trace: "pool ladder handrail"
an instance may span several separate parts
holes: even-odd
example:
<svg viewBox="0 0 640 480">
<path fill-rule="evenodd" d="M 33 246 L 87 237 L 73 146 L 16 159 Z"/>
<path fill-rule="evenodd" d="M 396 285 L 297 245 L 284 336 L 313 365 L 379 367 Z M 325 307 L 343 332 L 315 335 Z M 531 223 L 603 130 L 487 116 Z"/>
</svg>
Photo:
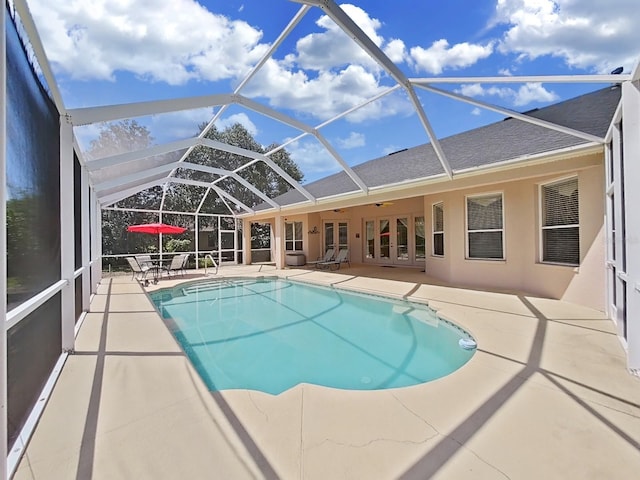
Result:
<svg viewBox="0 0 640 480">
<path fill-rule="evenodd" d="M 217 263 L 211 254 L 206 254 L 204 258 L 205 259 L 204 265 L 205 271 L 205 276 L 209 275 L 208 274 L 207 267 L 208 262 L 206 260 L 210 259 L 212 263 L 215 267 L 215 271 L 214 275 L 217 275 L 218 271 L 218 265 Z"/>
</svg>

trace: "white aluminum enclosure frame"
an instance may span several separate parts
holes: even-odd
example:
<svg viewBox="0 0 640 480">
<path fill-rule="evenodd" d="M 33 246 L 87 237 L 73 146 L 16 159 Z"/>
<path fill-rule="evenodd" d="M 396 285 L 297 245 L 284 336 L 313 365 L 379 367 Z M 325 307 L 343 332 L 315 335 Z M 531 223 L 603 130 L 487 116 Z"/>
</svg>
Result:
<svg viewBox="0 0 640 480">
<path fill-rule="evenodd" d="M 418 88 L 541 126 L 575 136 L 601 146 L 611 141 L 611 135 L 601 138 L 541 120 L 434 87 L 438 84 L 479 84 L 540 82 L 567 83 L 601 83 L 622 84 L 622 106 L 625 170 L 623 190 L 626 205 L 640 205 L 640 191 L 631 183 L 640 177 L 640 164 L 634 160 L 640 157 L 640 70 L 637 66 L 632 74 L 612 75 L 590 75 L 408 78 L 369 38 L 333 0 L 290 0 L 303 5 L 267 52 L 233 92 L 199 97 L 67 110 L 26 1 L 13 0 L 52 98 L 61 115 L 61 201 L 64 213 L 61 219 L 61 279 L 10 312 L 6 312 L 7 281 L 0 282 L 0 309 L 3 313 L 0 355 L 0 478 L 7 478 L 15 466 L 7 463 L 7 331 L 60 291 L 62 298 L 63 351 L 47 388 L 52 388 L 67 352 L 73 352 L 75 330 L 74 279 L 83 274 L 83 310 L 88 309 L 89 299 L 101 277 L 101 209 L 147 188 L 158 185 L 193 182 L 175 177 L 176 168 L 187 168 L 219 175 L 216 181 L 198 183 L 251 213 L 254 206 L 244 204 L 223 190 L 219 184 L 223 178 L 233 178 L 268 204 L 274 213 L 284 208 L 240 176 L 239 172 L 259 161 L 264 162 L 300 193 L 308 205 L 322 201 L 296 182 L 274 163 L 270 156 L 292 142 L 313 135 L 357 186 L 357 191 L 335 196 L 331 199 L 362 197 L 363 204 L 370 192 L 376 192 L 359 177 L 319 130 L 385 96 L 402 89 L 408 96 L 445 173 L 450 178 L 455 176 L 431 126 L 428 115 L 415 92 Z M 264 65 L 312 7 L 319 7 L 382 68 L 394 83 L 381 93 L 315 126 L 308 125 L 240 94 L 244 87 Z M 73 126 L 211 106 L 219 107 L 206 129 L 196 137 L 153 147 L 141 151 L 93 160 L 85 160 L 73 137 Z M 301 131 L 300 135 L 263 155 L 203 138 L 206 132 L 230 105 L 238 105 L 279 121 Z M 166 176 L 151 181 L 148 174 L 122 174 L 97 185 L 92 172 L 122 163 L 133 163 L 159 154 L 191 149 L 199 145 L 247 156 L 247 163 L 234 171 L 189 164 L 186 153 L 178 163 L 157 166 Z M 627 302 L 628 336 L 626 344 L 629 368 L 640 370 L 640 243 L 625 239 L 627 258 L 626 270 L 622 271 L 628 288 Z M 81 168 L 83 195 L 81 205 L 82 243 L 82 267 L 74 270 L 74 246 L 73 205 L 73 151 L 78 155 Z M 0 18 L 2 34 L 0 41 L 0 145 L 6 145 L 6 48 L 5 9 Z M 3 201 L 0 210 L 0 272 L 6 280 L 6 205 Z M 640 239 L 640 218 L 627 208 L 625 222 L 627 239 Z M 0 193 L 6 197 L 6 150 L 0 148 Z M 276 256 L 282 255 L 282 237 L 277 235 L 274 242 Z M 282 216 L 276 215 L 273 231 L 282 231 Z M 621 202 L 623 195 L 616 195 L 616 201 Z M 29 432 L 23 431 L 22 438 L 28 438 Z"/>
<path fill-rule="evenodd" d="M 7 297 L 6 279 L 7 275 L 7 260 L 6 256 L 7 246 L 6 203 L 6 154 L 6 135 L 7 131 L 6 124 L 6 82 L 6 10 L 4 7 L 0 15 L 0 146 L 0 171 L 0 210 L 0 274 L 3 278 L 0 282 L 0 311 L 3 315 L 0 330 L 0 454 L 0 478 L 8 478 L 8 464 L 7 460 L 8 450 L 8 430 L 7 365 L 7 334 L 8 328 L 6 319 Z"/>
</svg>

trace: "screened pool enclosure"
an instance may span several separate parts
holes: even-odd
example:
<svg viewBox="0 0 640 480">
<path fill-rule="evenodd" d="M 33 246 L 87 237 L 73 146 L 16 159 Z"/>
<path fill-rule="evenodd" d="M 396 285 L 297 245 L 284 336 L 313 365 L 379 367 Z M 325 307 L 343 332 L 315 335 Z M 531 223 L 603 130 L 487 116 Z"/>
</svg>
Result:
<svg viewBox="0 0 640 480">
<path fill-rule="evenodd" d="M 67 356 L 73 354 L 76 333 L 104 273 L 126 270 L 123 257 L 132 254 L 171 255 L 175 252 L 190 252 L 190 268 L 203 268 L 206 254 L 220 263 L 276 262 L 300 235 L 326 233 L 321 224 L 302 228 L 287 237 L 286 212 L 316 213 L 326 210 L 340 214 L 341 205 L 380 208 L 412 179 L 391 184 L 382 177 L 370 182 L 328 132 L 342 132 L 350 115 L 366 115 L 374 121 L 381 103 L 398 97 L 434 153 L 419 186 L 422 195 L 435 183 L 445 184 L 463 173 L 450 161 L 456 153 L 443 148 L 431 122 L 446 109 L 429 111 L 426 95 L 487 110 L 498 118 L 509 118 L 574 137 L 600 148 L 608 161 L 605 222 L 608 313 L 621 326 L 630 368 L 640 369 L 640 217 L 624 207 L 640 204 L 640 189 L 630 187 L 640 174 L 640 69 L 616 75 L 592 75 L 411 78 L 333 0 L 281 0 L 295 7 L 289 23 L 256 54 L 252 64 L 225 93 L 106 105 L 68 107 L 64 100 L 65 84 L 60 86 L 27 0 L 15 0 L 4 4 L 2 23 L 0 90 L 1 186 L 5 201 L 0 212 L 1 244 L 3 333 L 0 351 L 1 402 L 0 437 L 1 479 L 11 475 Z M 301 106 L 281 106 L 251 93 L 252 82 L 267 74 L 277 50 L 291 45 L 293 31 L 311 14 L 320 14 L 348 39 L 384 80 L 374 96 L 358 98 L 319 121 Z M 531 82 L 621 85 L 622 100 L 615 114 L 615 126 L 604 137 L 549 122 L 464 95 L 450 85 L 525 83 Z M 418 239 L 412 254 L 418 259 L 442 253 L 445 218 L 442 203 L 437 202 L 406 218 L 396 214 L 395 228 Z M 142 126 L 161 116 L 205 108 L 214 113 L 192 133 L 158 142 Z M 307 140 L 329 166 L 322 172 L 340 175 L 320 188 L 293 160 L 287 148 Z M 269 146 L 254 141 L 243 126 L 218 127 L 227 113 L 256 115 L 278 126 Z M 187 228 L 181 235 L 151 235 L 125 231 L 128 225 L 160 222 Z M 368 253 L 374 252 L 374 219 L 362 218 L 362 236 L 339 240 L 369 242 Z M 433 226 L 426 220 L 424 211 L 435 212 Z M 433 252 L 424 242 L 433 238 Z M 391 140 L 395 128 L 387 128 Z"/>
</svg>

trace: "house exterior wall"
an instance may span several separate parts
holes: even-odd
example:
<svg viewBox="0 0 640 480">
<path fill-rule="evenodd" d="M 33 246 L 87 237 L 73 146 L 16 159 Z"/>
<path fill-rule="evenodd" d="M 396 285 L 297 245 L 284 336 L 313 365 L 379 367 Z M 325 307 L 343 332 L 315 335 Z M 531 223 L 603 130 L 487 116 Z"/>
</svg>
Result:
<svg viewBox="0 0 640 480">
<path fill-rule="evenodd" d="M 425 216 L 426 261 L 410 264 L 417 268 L 424 268 L 427 276 L 463 287 L 496 289 L 521 292 L 569 301 L 605 311 L 605 290 L 604 187 L 603 152 L 582 155 L 575 155 L 562 160 L 457 176 L 451 181 L 398 190 L 393 197 L 388 197 L 384 207 L 375 206 L 383 200 L 374 197 L 365 205 L 329 204 L 319 211 L 283 213 L 273 219 L 276 237 L 280 237 L 280 256 L 275 252 L 274 259 L 279 267 L 285 267 L 284 222 L 303 221 L 303 251 L 309 260 L 314 260 L 323 253 L 324 222 L 348 222 L 350 259 L 354 263 L 366 263 L 364 256 L 365 237 L 364 220 L 400 216 Z M 580 239 L 580 266 L 572 266 L 547 264 L 540 261 L 540 185 L 577 175 L 579 187 Z M 499 192 L 503 194 L 504 230 L 504 260 L 479 260 L 466 258 L 466 196 Z M 440 202 L 444 203 L 444 257 L 433 256 L 432 219 L 432 204 Z"/>
<path fill-rule="evenodd" d="M 535 295 L 561 299 L 603 310 L 605 305 L 604 232 L 603 226 L 604 210 L 604 175 L 602 166 L 595 166 L 573 172 L 564 172 L 525 180 L 499 183 L 424 196 L 424 207 L 427 220 L 427 235 L 428 253 L 426 263 L 426 274 L 461 286 L 479 288 L 491 288 L 526 292 Z M 577 174 L 580 199 L 580 267 L 540 263 L 540 216 L 539 185 Z M 503 193 L 504 237 L 504 260 L 482 260 L 466 258 L 466 215 L 465 204 L 467 196 L 486 193 Z M 431 253 L 432 204 L 443 201 L 445 226 L 444 257 L 434 257 Z"/>
</svg>

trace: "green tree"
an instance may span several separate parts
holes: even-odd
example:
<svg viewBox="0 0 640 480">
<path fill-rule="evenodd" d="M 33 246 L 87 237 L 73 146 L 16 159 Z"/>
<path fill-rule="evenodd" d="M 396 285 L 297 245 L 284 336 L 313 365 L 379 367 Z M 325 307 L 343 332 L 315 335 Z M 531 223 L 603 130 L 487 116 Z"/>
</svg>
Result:
<svg viewBox="0 0 640 480">
<path fill-rule="evenodd" d="M 166 214 L 163 218 L 171 218 L 170 212 L 195 212 L 203 204 L 202 213 L 212 213 L 229 214 L 228 201 L 222 200 L 215 191 L 202 187 L 173 183 L 169 183 L 165 189 L 159 186 L 144 190 L 117 203 L 120 208 L 143 208 L 158 211 L 165 193 L 164 209 Z M 104 254 L 132 253 L 148 251 L 157 246 L 157 238 L 151 235 L 129 234 L 125 229 L 130 224 L 139 223 L 158 222 L 158 215 L 151 213 L 112 211 L 103 211 L 103 250 Z M 153 138 L 147 128 L 132 119 L 103 125 L 98 138 L 91 142 L 87 157 L 95 159 L 128 151 L 145 149 L 152 145 Z M 272 199 L 293 188 L 264 162 L 257 162 L 238 172 L 240 176 Z M 219 180 L 216 186 L 250 207 L 262 203 L 263 199 L 234 179 L 230 178 L 219 179 L 217 175 L 185 168 L 178 168 L 174 175 L 178 178 L 193 179 L 208 183 Z M 214 127 L 207 132 L 206 137 L 226 144 L 263 154 L 278 147 L 275 143 L 264 148 L 241 124 L 237 123 L 221 131 Z M 201 146 L 193 149 L 186 161 L 198 164 L 232 171 L 250 162 L 251 158 Z M 281 149 L 269 157 L 298 182 L 302 181 L 304 175 L 285 149 Z M 200 223 L 201 228 L 207 225 L 210 219 L 201 216 Z M 183 240 L 189 238 L 186 233 L 175 240 Z"/>
<path fill-rule="evenodd" d="M 271 199 L 290 190 L 293 187 L 276 172 L 263 162 L 257 162 L 237 173 Z M 276 148 L 277 144 L 269 145 L 266 149 L 255 140 L 245 127 L 237 123 L 221 131 L 214 126 L 206 133 L 205 137 L 226 144 L 262 154 Z M 193 149 L 187 161 L 198 164 L 225 169 L 232 171 L 251 161 L 248 157 L 210 148 L 202 145 Z M 261 198 L 232 178 L 227 178 L 219 181 L 218 186 L 243 203 L 251 207 L 264 202 Z M 284 148 L 271 155 L 271 159 L 294 179 L 300 183 L 303 179 L 303 173 Z M 191 170 L 183 173 L 189 178 L 209 182 L 215 180 L 211 174 Z M 214 194 L 209 208 L 225 213 L 229 211 L 222 201 Z"/>
<path fill-rule="evenodd" d="M 153 139 L 149 131 L 145 126 L 141 125 L 135 120 L 124 120 L 116 123 L 106 124 L 101 125 L 99 137 L 91 141 L 88 153 L 89 158 L 94 159 L 119 154 L 125 152 L 144 149 L 152 145 Z"/>
<path fill-rule="evenodd" d="M 135 253 L 152 250 L 157 244 L 157 239 L 150 235 L 132 234 L 126 231 L 127 226 L 132 224 L 154 222 L 158 221 L 157 215 L 148 213 L 105 210 L 102 214 L 102 230 L 103 254 Z M 88 157 L 94 159 L 135 150 L 140 150 L 152 146 L 153 138 L 147 128 L 139 124 L 134 120 L 125 120 L 120 122 L 102 125 L 97 139 L 93 140 L 87 153 Z M 138 193 L 119 202 L 116 206 L 124 208 L 159 208 L 162 196 L 162 187 L 155 187 Z"/>
</svg>

